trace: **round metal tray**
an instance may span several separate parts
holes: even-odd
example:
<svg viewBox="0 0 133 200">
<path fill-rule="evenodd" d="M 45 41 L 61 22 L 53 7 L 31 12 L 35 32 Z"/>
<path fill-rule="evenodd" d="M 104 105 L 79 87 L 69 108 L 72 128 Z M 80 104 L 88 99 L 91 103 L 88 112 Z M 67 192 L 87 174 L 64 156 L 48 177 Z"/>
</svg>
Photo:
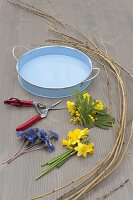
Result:
<svg viewBox="0 0 133 200">
<path fill-rule="evenodd" d="M 76 49 L 70 47 L 62 46 L 47 46 L 30 50 L 25 47 L 21 46 L 17 46 L 13 48 L 13 55 L 17 62 L 18 79 L 21 86 L 29 92 L 39 96 L 50 98 L 60 98 L 64 97 L 71 96 L 75 89 L 81 91 L 85 89 L 90 84 L 91 80 L 97 76 L 99 72 L 99 68 L 92 68 L 92 63 L 89 57 L 80 51 Z M 24 54 L 23 54 L 19 60 L 16 57 L 15 52 L 16 48 L 24 48 L 28 51 Z M 97 73 L 92 78 L 92 70 L 97 70 Z"/>
</svg>

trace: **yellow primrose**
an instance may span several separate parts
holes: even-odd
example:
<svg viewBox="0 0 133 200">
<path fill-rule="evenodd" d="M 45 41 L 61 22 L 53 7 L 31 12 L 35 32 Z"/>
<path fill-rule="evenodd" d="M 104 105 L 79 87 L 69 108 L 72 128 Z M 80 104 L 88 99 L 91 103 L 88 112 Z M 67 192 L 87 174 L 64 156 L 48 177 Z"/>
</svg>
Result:
<svg viewBox="0 0 133 200">
<path fill-rule="evenodd" d="M 73 116 L 75 114 L 76 110 L 75 103 L 70 101 L 67 101 L 67 105 L 69 113 Z"/>
<path fill-rule="evenodd" d="M 93 100 L 91 103 L 91 105 L 94 105 L 95 104 Z"/>
<path fill-rule="evenodd" d="M 73 122 L 73 118 L 72 117 L 69 121 L 70 123 Z"/>
<path fill-rule="evenodd" d="M 94 116 L 96 113 L 96 111 L 93 110 L 92 113 Z"/>
<path fill-rule="evenodd" d="M 94 148 L 93 150 L 94 144 L 95 143 L 91 143 L 88 145 L 80 143 L 78 143 L 78 146 L 74 148 L 77 152 L 77 156 L 79 156 L 84 155 L 82 156 L 86 157 L 87 153 L 94 153 Z"/>
<path fill-rule="evenodd" d="M 78 124 L 80 119 L 79 117 L 74 117 L 70 119 L 69 122 L 74 124 Z"/>
<path fill-rule="evenodd" d="M 80 115 L 79 111 L 76 111 L 75 114 L 77 117 L 80 117 Z"/>
<path fill-rule="evenodd" d="M 103 110 L 104 108 L 104 107 L 101 101 L 100 100 L 96 100 L 97 104 L 96 103 L 95 109 L 99 110 Z"/>
<path fill-rule="evenodd" d="M 88 115 L 92 122 L 96 121 L 95 120 L 95 119 L 92 115 Z"/>
<path fill-rule="evenodd" d="M 73 123 L 76 124 L 80 123 L 79 122 L 79 119 L 81 118 L 78 117 L 74 117 L 73 119 Z"/>
<path fill-rule="evenodd" d="M 90 95 L 88 93 L 84 93 L 83 95 L 83 99 L 86 99 L 87 97 L 89 103 L 90 99 Z"/>
</svg>

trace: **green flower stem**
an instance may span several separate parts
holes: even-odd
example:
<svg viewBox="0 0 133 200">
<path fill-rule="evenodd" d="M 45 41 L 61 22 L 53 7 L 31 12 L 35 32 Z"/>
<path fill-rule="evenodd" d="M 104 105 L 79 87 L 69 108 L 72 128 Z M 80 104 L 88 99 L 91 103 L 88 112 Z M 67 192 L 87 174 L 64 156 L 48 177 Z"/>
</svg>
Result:
<svg viewBox="0 0 133 200">
<path fill-rule="evenodd" d="M 56 166 L 61 162 L 66 159 L 67 159 L 67 156 L 68 158 L 71 154 L 69 151 L 69 154 L 64 156 L 65 157 L 61 157 L 60 159 L 54 161 L 47 169 L 43 170 L 43 172 L 48 171 L 46 170 L 51 169 L 51 167 L 55 167 Z"/>
<path fill-rule="evenodd" d="M 69 151 L 68 151 L 62 154 L 60 154 L 62 155 L 58 157 L 54 160 L 48 162 L 48 165 L 50 165 L 57 160 L 61 160 L 59 159 L 63 158 L 71 153 L 73 150 Z"/>
<path fill-rule="evenodd" d="M 57 166 L 58 168 L 62 166 L 69 158 L 70 157 L 72 156 L 72 155 L 76 153 L 76 151 L 72 151 L 74 152 L 70 152 L 72 153 L 67 156 L 70 156 L 66 158 L 66 159 L 61 161 Z"/>
<path fill-rule="evenodd" d="M 56 166 L 56 162 L 50 166 L 40 174 L 34 179 L 37 180 L 39 179 L 47 173 Z"/>
<path fill-rule="evenodd" d="M 56 161 L 52 164 L 50 166 L 54 165 L 55 163 L 55 167 L 56 166 L 62 162 L 66 161 L 69 157 L 73 155 L 76 151 L 72 150 L 71 152 L 67 152 L 69 153 L 63 157 L 62 157 Z M 74 153 L 73 154 L 73 152 L 74 152 Z M 46 170 L 47 170 L 47 169 L 46 168 Z M 44 169 L 44 171 L 45 171 L 45 170 Z"/>
<path fill-rule="evenodd" d="M 69 150 L 60 155 L 52 159 L 48 162 L 41 165 L 41 167 L 43 167 L 47 165 L 50 165 L 54 162 L 58 160 L 66 155 L 67 155 L 74 150 Z"/>
<path fill-rule="evenodd" d="M 69 154 L 65 155 L 65 156 L 60 158 L 60 159 L 54 161 L 56 162 L 53 163 L 46 169 L 40 174 L 34 179 L 37 180 L 39 179 L 50 171 L 55 167 L 61 163 L 63 164 L 63 162 L 64 162 L 71 156 L 75 153 L 75 151 L 74 150 L 70 150 L 72 151 L 69 151 Z M 74 151 L 74 153 L 72 152 L 73 151 Z"/>
<path fill-rule="evenodd" d="M 57 164 L 59 164 L 60 160 L 57 161 L 49 166 L 46 170 L 42 171 L 42 173 L 38 175 L 35 179 L 36 180 L 40 179 L 40 178 L 46 174 L 55 167 L 56 167 Z"/>
</svg>

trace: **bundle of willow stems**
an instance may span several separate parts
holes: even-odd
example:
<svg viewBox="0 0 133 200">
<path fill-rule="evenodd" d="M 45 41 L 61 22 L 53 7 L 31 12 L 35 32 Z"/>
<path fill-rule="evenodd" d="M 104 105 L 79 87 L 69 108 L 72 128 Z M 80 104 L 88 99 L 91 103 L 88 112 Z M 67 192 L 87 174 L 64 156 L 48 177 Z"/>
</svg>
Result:
<svg viewBox="0 0 133 200">
<path fill-rule="evenodd" d="M 91 41 L 86 35 L 70 25 L 65 23 L 61 21 L 41 10 L 29 4 L 22 2 L 19 0 L 9 0 L 8 2 L 17 7 L 34 14 L 42 18 L 50 26 L 52 31 L 61 36 L 61 39 L 53 40 L 52 39 L 45 41 L 51 44 L 64 45 L 74 47 L 82 51 L 86 54 L 93 60 L 103 67 L 107 76 L 108 95 L 109 99 L 110 111 L 111 109 L 111 85 L 109 79 L 109 71 L 114 76 L 116 80 L 118 85 L 119 103 L 119 121 L 116 129 L 114 126 L 114 130 L 116 133 L 116 139 L 114 144 L 108 153 L 92 170 L 87 172 L 81 176 L 72 181 L 67 184 L 53 190 L 49 192 L 35 197 L 29 199 L 31 200 L 40 199 L 50 195 L 65 188 L 70 187 L 67 191 L 57 198 L 55 200 L 63 199 L 68 200 L 76 200 L 82 198 L 83 195 L 93 189 L 97 185 L 109 176 L 116 170 L 123 160 L 129 146 L 133 133 L 133 122 L 131 117 L 132 124 L 131 125 L 131 131 L 128 133 L 126 133 L 126 127 L 128 122 L 127 119 L 127 101 L 126 88 L 121 73 L 123 70 L 133 81 L 133 75 L 109 56 L 106 51 L 101 50 L 98 45 Z M 68 29 L 72 30 L 84 37 L 84 40 L 82 41 L 73 37 L 58 31 L 57 26 L 64 26 Z M 52 2 L 48 1 L 52 8 L 53 8 Z M 75 186 L 72 185 L 75 184 Z"/>
</svg>

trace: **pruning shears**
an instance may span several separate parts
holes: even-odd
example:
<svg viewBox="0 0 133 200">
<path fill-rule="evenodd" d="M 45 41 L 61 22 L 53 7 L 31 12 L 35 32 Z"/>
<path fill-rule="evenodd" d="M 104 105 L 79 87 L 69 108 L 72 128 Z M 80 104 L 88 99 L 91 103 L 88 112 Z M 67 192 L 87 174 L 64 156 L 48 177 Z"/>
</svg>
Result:
<svg viewBox="0 0 133 200">
<path fill-rule="evenodd" d="M 40 103 L 26 100 L 20 100 L 16 98 L 10 98 L 9 100 L 6 100 L 5 99 L 4 104 L 7 104 L 18 107 L 34 107 L 37 113 L 37 115 L 36 115 L 29 120 L 23 124 L 17 127 L 16 130 L 17 131 L 21 131 L 26 129 L 37 122 L 38 121 L 46 117 L 48 113 L 49 110 L 54 110 L 54 107 L 63 101 L 61 100 L 60 100 L 53 104 L 49 106 L 44 105 Z M 59 108 L 59 110 L 62 109 L 66 109 L 64 108 Z"/>
</svg>

